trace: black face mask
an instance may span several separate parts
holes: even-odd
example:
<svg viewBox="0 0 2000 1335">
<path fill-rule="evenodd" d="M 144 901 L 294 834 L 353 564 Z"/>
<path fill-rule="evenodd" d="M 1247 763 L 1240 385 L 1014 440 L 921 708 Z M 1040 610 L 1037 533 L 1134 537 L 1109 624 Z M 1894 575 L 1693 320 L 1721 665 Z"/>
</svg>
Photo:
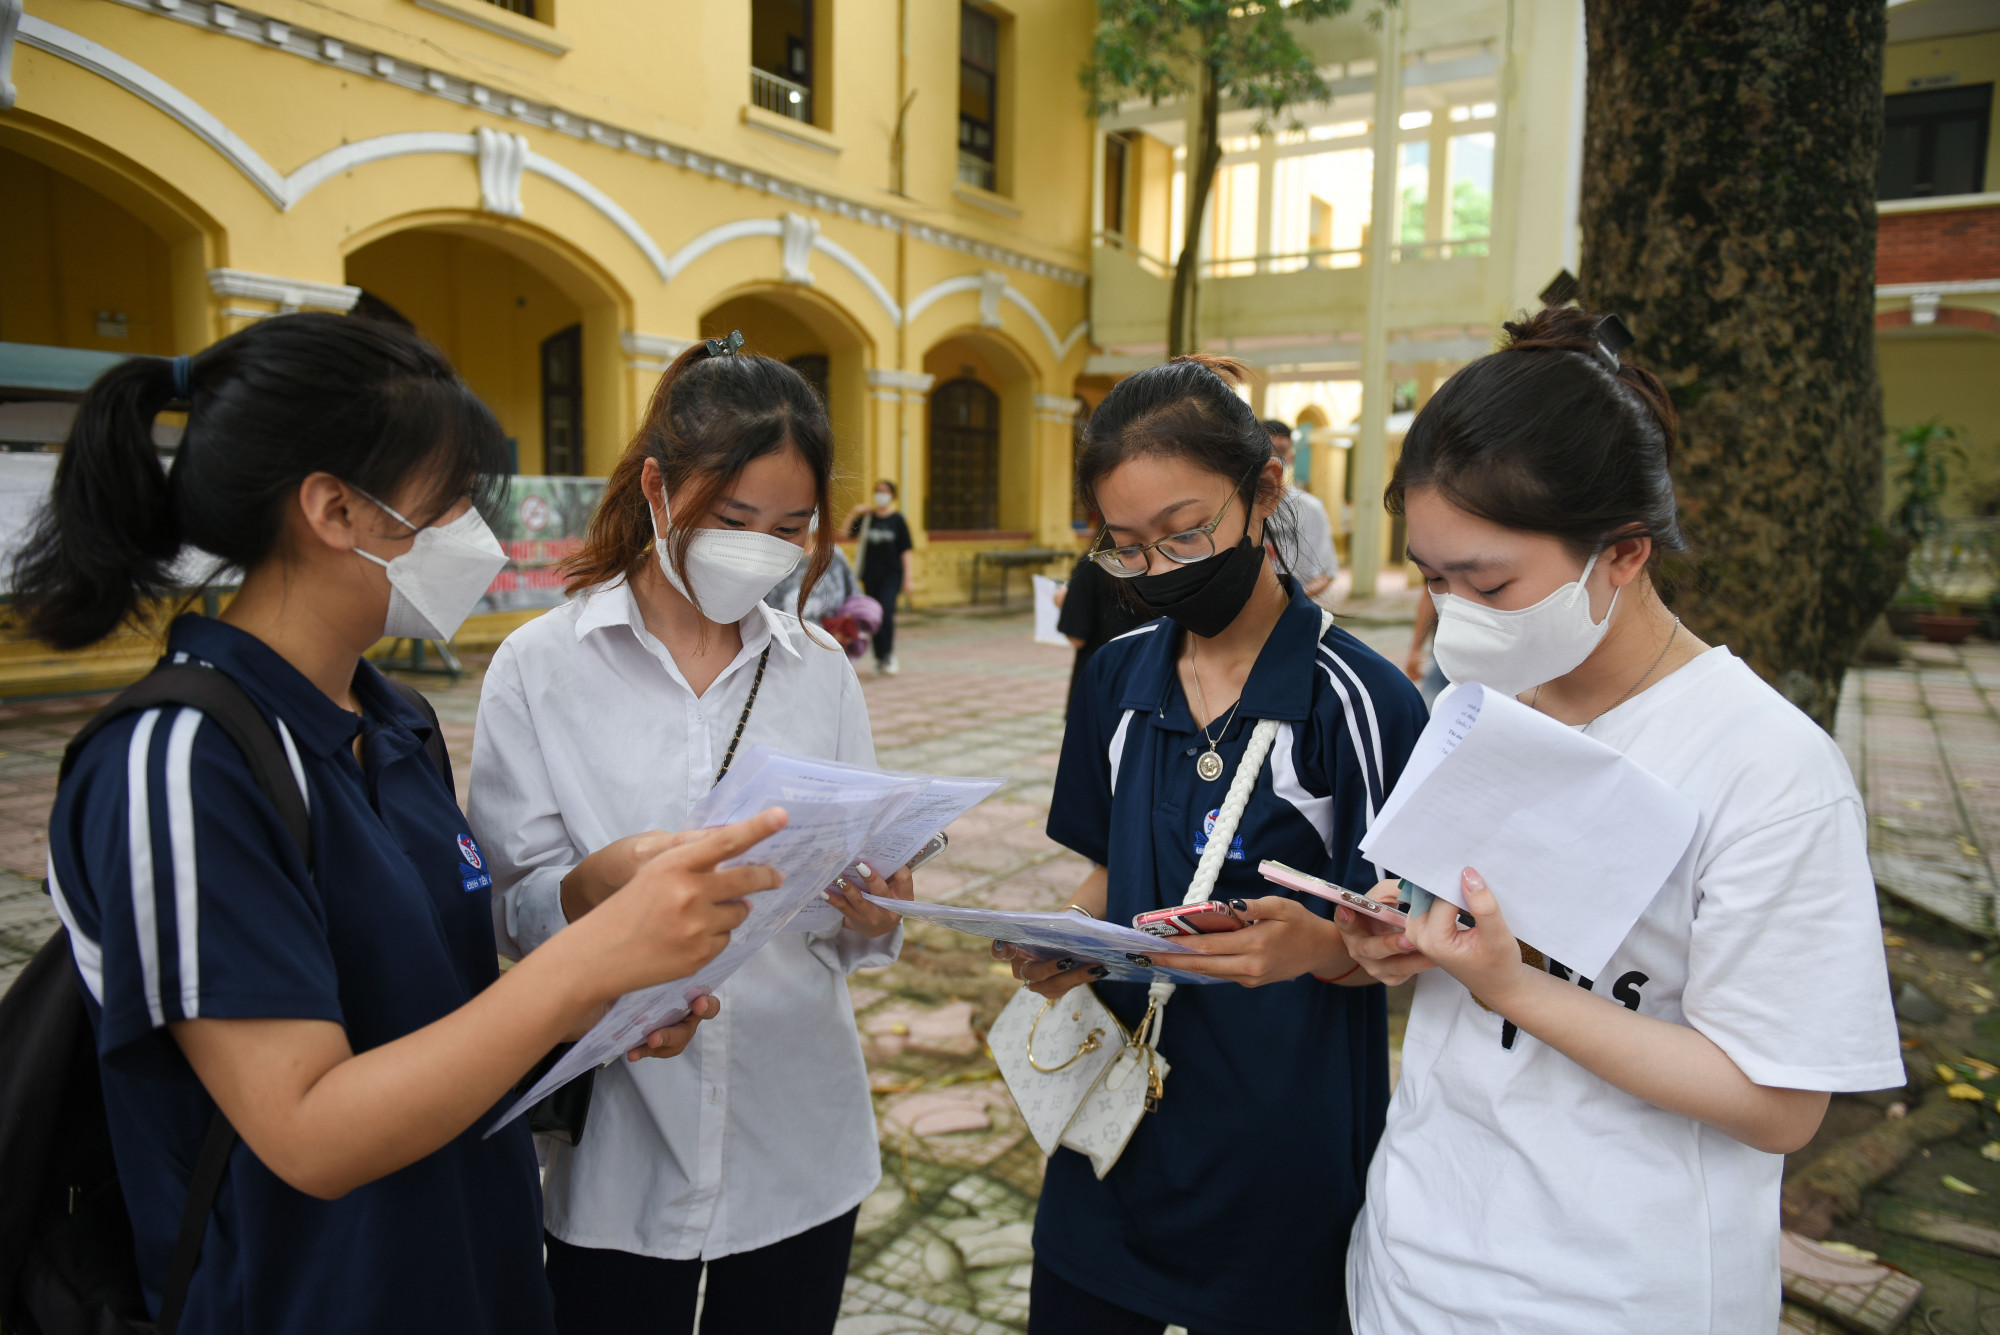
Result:
<svg viewBox="0 0 2000 1335">
<path fill-rule="evenodd" d="M 1266 554 L 1262 543 L 1252 544 L 1247 533 L 1237 546 L 1190 564 L 1158 574 L 1134 576 L 1128 584 L 1148 608 L 1171 619 L 1191 633 L 1210 639 L 1227 628 L 1243 610 L 1256 586 Z"/>
</svg>

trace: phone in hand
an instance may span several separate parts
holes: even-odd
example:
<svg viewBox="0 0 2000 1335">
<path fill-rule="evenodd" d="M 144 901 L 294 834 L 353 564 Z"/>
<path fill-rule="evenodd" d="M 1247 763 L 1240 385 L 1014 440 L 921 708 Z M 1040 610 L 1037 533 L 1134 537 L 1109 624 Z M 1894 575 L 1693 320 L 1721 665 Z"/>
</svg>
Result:
<svg viewBox="0 0 2000 1335">
<path fill-rule="evenodd" d="M 1398 904 L 1378 902 L 1357 891 L 1326 881 L 1272 860 L 1264 860 L 1257 869 L 1263 877 L 1287 888 L 1304 892 L 1348 908 L 1353 912 L 1399 929 L 1407 924 L 1407 915 Z"/>
<path fill-rule="evenodd" d="M 907 864 L 907 869 L 914 872 L 939 855 L 948 847 L 949 841 L 947 834 L 940 831 L 923 845 Z"/>
<path fill-rule="evenodd" d="M 1247 925 L 1228 904 L 1212 902 L 1177 906 L 1136 915 L 1131 925 L 1139 931 L 1159 937 L 1211 934 L 1239 930 Z"/>
</svg>

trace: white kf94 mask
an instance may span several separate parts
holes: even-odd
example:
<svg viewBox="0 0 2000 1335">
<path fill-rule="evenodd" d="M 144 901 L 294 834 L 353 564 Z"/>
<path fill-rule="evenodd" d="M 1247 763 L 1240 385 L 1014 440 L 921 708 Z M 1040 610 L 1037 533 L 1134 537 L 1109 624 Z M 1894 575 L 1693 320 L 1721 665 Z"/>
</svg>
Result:
<svg viewBox="0 0 2000 1335">
<path fill-rule="evenodd" d="M 1594 651 L 1606 632 L 1619 595 L 1615 594 L 1602 622 L 1591 619 L 1587 583 L 1597 558 L 1594 553 L 1577 580 L 1562 586 L 1529 608 L 1500 610 L 1448 594 L 1432 593 L 1438 616 L 1433 650 L 1440 670 L 1455 684 L 1472 681 L 1512 696 L 1572 672 Z"/>
<path fill-rule="evenodd" d="M 654 515 L 655 545 L 660 566 L 668 581 L 714 623 L 728 625 L 740 621 L 784 578 L 797 566 L 805 554 L 802 547 L 777 536 L 750 530 L 702 528 L 693 530 L 685 555 L 688 580 L 684 583 L 669 557 L 666 539 L 660 533 L 658 518 Z"/>
<path fill-rule="evenodd" d="M 384 568 L 392 588 L 383 635 L 449 641 L 509 559 L 478 510 L 469 506 L 463 515 L 447 523 L 420 528 L 387 505 L 364 492 L 360 494 L 396 520 L 417 532 L 409 550 L 389 560 L 358 548 L 355 554 Z"/>
</svg>

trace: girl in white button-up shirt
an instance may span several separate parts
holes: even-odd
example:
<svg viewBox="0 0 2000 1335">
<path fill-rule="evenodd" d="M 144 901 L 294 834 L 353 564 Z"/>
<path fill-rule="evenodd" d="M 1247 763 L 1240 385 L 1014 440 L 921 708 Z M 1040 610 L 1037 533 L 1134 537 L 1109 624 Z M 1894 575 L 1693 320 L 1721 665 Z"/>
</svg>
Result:
<svg viewBox="0 0 2000 1335">
<path fill-rule="evenodd" d="M 515 956 L 534 949 L 621 884 L 633 866 L 667 844 L 717 778 L 755 683 L 758 691 L 740 740 L 866 766 L 875 760 L 863 695 L 849 662 L 828 636 L 759 601 L 802 555 L 808 594 L 830 548 L 799 553 L 826 524 L 832 443 L 824 406 L 792 368 L 712 342 L 684 353 L 664 376 L 640 433 L 611 478 L 585 547 L 568 563 L 573 599 L 514 632 L 497 653 L 482 688 L 469 803 L 473 827 L 493 866 L 500 947 Z M 702 1268 L 708 1265 L 703 1332 L 829 1332 L 836 1317 L 857 1206 L 880 1178 L 872 1104 L 844 978 L 858 967 L 890 964 L 901 946 L 897 918 L 860 900 L 858 888 L 909 897 L 909 875 L 850 875 L 833 893 L 840 924 L 780 936 L 746 961 L 679 1060 L 614 1064 L 598 1073 L 582 1143 L 551 1146 L 546 1184 L 549 1273 L 561 1331 L 691 1330 Z"/>
</svg>

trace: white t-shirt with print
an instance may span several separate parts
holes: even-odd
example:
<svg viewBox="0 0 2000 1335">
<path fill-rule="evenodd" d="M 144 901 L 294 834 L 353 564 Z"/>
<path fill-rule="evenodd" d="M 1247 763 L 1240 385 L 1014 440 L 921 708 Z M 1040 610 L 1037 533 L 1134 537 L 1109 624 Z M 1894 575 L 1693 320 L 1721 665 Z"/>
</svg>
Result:
<svg viewBox="0 0 2000 1335">
<path fill-rule="evenodd" d="M 1467 1335 L 1490 1332 L 1662 1335 L 1773 1331 L 1779 1316 L 1778 1234 L 1782 1157 L 1756 1150 L 1717 1130 L 1629 1095 L 1483 1008 L 1446 972 L 1419 975 L 1385 1134 L 1372 1162 L 1348 1257 L 1350 1308 L 1358 1335 Z M 1835 742 L 1722 647 L 1713 649 L 1591 725 L 1588 734 L 1618 749 L 1698 803 L 1701 816 L 1691 848 L 1598 979 L 1576 983 L 1652 1017 L 1692 1026 L 1720 1046 L 1753 1082 L 1772 1087 L 1849 1092 L 1898 1086 L 1906 1079 L 1891 1003 L 1861 800 Z"/>
</svg>

